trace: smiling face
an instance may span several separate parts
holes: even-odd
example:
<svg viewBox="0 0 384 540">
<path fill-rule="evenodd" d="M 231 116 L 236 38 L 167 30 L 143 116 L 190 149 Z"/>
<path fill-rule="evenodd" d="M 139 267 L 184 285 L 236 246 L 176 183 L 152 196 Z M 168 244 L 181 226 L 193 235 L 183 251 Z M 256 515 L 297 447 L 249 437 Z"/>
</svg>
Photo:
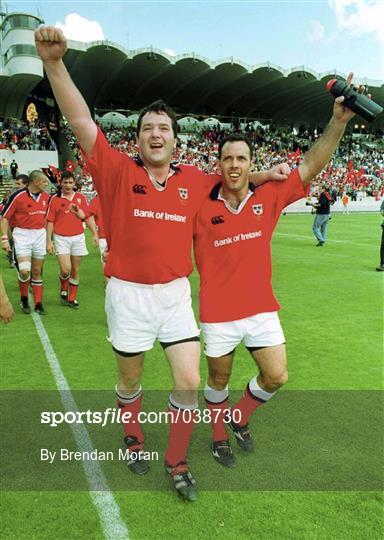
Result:
<svg viewBox="0 0 384 540">
<path fill-rule="evenodd" d="M 250 149 L 245 141 L 235 141 L 231 142 L 226 142 L 221 149 L 220 165 L 222 176 L 223 186 L 233 193 L 238 193 L 243 191 L 248 192 L 249 178 L 251 163 Z"/>
<path fill-rule="evenodd" d="M 165 113 L 148 112 L 143 116 L 137 141 L 140 151 L 140 155 L 145 166 L 160 167 L 170 164 L 172 154 L 176 145 L 176 139 L 173 130 L 171 118 Z"/>
</svg>

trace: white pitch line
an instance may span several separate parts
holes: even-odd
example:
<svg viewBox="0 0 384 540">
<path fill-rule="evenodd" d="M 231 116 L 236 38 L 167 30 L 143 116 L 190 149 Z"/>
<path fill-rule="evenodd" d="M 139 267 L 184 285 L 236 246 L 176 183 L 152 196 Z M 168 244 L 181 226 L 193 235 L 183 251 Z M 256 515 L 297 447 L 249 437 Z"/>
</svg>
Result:
<svg viewBox="0 0 384 540">
<path fill-rule="evenodd" d="M 89 493 L 98 513 L 104 535 L 108 540 L 129 540 L 129 533 L 125 524 L 121 516 L 119 507 L 110 489 L 105 476 L 98 462 L 90 460 L 84 460 L 82 464 L 89 487 Z M 64 406 L 66 411 L 78 411 L 77 405 L 72 394 L 69 386 L 40 317 L 33 311 L 32 316 L 35 326 L 43 347 Z M 83 424 L 70 424 L 73 435 L 77 445 L 80 451 L 87 451 L 91 452 L 94 448 L 91 439 L 87 430 Z"/>
<path fill-rule="evenodd" d="M 378 248 L 372 244 L 367 244 L 357 243 L 353 241 L 344 240 L 330 239 L 326 243 L 331 243 L 350 244 L 358 247 L 362 247 L 374 249 Z M 299 240 L 311 240 L 316 241 L 316 240 L 314 236 L 298 235 L 288 233 L 276 232 L 275 231 L 274 236 L 283 236 L 293 238 Z"/>
</svg>

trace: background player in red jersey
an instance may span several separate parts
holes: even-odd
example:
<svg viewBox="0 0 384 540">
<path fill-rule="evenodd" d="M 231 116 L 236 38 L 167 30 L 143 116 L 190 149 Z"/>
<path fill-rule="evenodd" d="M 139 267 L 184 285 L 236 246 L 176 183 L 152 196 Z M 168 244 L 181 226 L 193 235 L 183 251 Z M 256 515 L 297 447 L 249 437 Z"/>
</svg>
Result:
<svg viewBox="0 0 384 540">
<path fill-rule="evenodd" d="M 174 385 L 169 401 L 169 411 L 172 418 L 166 455 L 166 469 L 172 476 L 175 489 L 186 500 L 196 500 L 196 485 L 186 462 L 186 455 L 193 428 L 193 411 L 198 407 L 197 390 L 200 381 L 199 370 L 200 349 L 198 328 L 193 314 L 188 276 L 193 270 L 191 255 L 193 219 L 213 181 L 196 168 L 189 166 L 171 167 L 171 157 L 175 147 L 178 127 L 175 114 L 162 102 L 155 103 L 143 110 L 138 120 L 137 139 L 141 158 L 135 161 L 111 148 L 102 133 L 97 127 L 83 98 L 71 80 L 62 60 L 66 50 L 66 40 L 61 30 L 51 27 L 42 27 L 35 31 L 36 46 L 60 109 L 67 119 L 85 154 L 87 165 L 100 197 L 109 252 L 104 273 L 111 277 L 106 290 L 106 309 L 110 336 L 118 366 L 117 401 L 122 410 L 131 413 L 131 421 L 124 423 L 125 443 L 134 456 L 128 462 L 129 468 L 139 475 L 148 471 L 148 462 L 140 458 L 144 437 L 138 418 L 142 393 L 140 384 L 145 352 L 151 349 L 156 339 L 162 344 L 172 371 Z M 273 174 L 259 173 L 259 181 L 285 178 L 278 170 Z"/>
<path fill-rule="evenodd" d="M 8 223 L 9 227 L 9 239 L 10 251 L 8 255 L 9 262 L 11 268 L 16 267 L 18 270 L 18 265 L 16 256 L 15 247 L 12 234 L 12 231 L 14 227 L 13 219 L 11 218 Z M 29 179 L 28 175 L 24 174 L 17 174 L 15 181 L 15 191 L 25 188 L 29 184 Z"/>
<path fill-rule="evenodd" d="M 99 195 L 97 193 L 96 196 L 90 201 L 89 206 L 89 212 L 94 218 L 97 229 L 99 240 L 99 247 L 103 271 L 105 266 L 105 261 L 107 257 L 108 249 L 105 230 L 102 213 Z M 109 277 L 105 276 L 105 283 L 108 284 L 108 278 Z"/>
<path fill-rule="evenodd" d="M 83 221 L 87 223 L 93 235 L 94 247 L 98 246 L 98 235 L 94 221 L 90 214 L 85 196 L 74 191 L 75 179 L 72 172 L 67 171 L 62 174 L 60 195 L 53 195 L 49 202 L 47 217 L 47 252 L 52 254 L 56 253 L 60 269 L 60 300 L 63 305 L 78 309 L 79 304 L 76 298 L 79 282 L 79 271 L 82 257 L 88 254 L 84 232 Z M 54 245 L 52 241 L 52 232 L 54 232 Z"/>
<path fill-rule="evenodd" d="M 2 247 L 8 254 L 11 248 L 8 239 L 8 220 L 12 220 L 13 226 L 13 238 L 19 267 L 18 280 L 21 298 L 21 306 L 24 313 L 30 314 L 30 307 L 28 301 L 28 290 L 31 283 L 34 299 L 35 311 L 42 316 L 46 313 L 42 305 L 43 291 L 42 271 L 44 259 L 46 252 L 46 240 L 45 219 L 49 198 L 48 194 L 44 191 L 48 180 L 42 171 L 36 170 L 29 174 L 29 182 L 26 188 L 12 193 L 3 210 L 1 223 Z"/>
<path fill-rule="evenodd" d="M 232 407 L 229 425 L 233 431 L 240 447 L 247 452 L 253 452 L 254 446 L 248 424 L 251 414 L 261 405 L 269 400 L 288 379 L 285 341 L 277 313 L 279 306 L 274 296 L 271 285 L 271 253 L 270 244 L 273 232 L 282 210 L 291 203 L 308 194 L 309 183 L 327 164 L 336 148 L 353 113 L 343 105 L 342 97 L 336 99 L 332 119 L 321 137 L 305 156 L 303 162 L 290 175 L 287 181 L 282 183 L 270 183 L 255 187 L 249 180 L 253 149 L 249 139 L 238 134 L 234 134 L 221 142 L 219 148 L 222 182 L 214 187 L 195 219 L 194 244 L 196 261 L 200 276 L 200 315 L 209 370 L 209 376 L 205 391 L 206 405 L 212 412 L 213 441 L 212 446 L 213 457 L 222 465 L 229 467 L 235 466 L 235 459 L 231 450 L 225 424 L 225 413 L 228 409 L 228 386 L 236 347 L 243 340 L 259 369 L 259 374 L 250 380 L 241 399 Z M 352 81 L 351 73 L 348 82 Z"/>
</svg>

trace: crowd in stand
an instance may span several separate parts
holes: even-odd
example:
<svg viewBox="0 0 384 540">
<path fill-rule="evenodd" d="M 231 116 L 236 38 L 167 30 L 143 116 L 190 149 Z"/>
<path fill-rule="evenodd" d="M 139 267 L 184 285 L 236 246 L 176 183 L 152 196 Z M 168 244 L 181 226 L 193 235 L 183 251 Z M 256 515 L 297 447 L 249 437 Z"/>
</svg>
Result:
<svg viewBox="0 0 384 540">
<path fill-rule="evenodd" d="M 39 122 L 27 123 L 20 120 L 7 118 L 7 119 L 0 118 L 0 149 L 11 149 L 14 153 L 18 150 L 57 150 L 56 145 L 51 136 L 48 127 L 45 123 Z"/>
<path fill-rule="evenodd" d="M 351 133 L 345 136 L 329 166 L 312 182 L 312 193 L 316 194 L 320 185 L 327 185 L 334 198 L 340 197 L 346 192 L 352 200 L 360 200 L 367 196 L 381 196 L 384 188 L 384 164 L 383 131 L 357 136 Z M 322 133 L 322 128 L 309 129 L 303 126 L 298 129 L 281 129 L 272 124 L 266 127 L 247 124 L 244 128 L 255 147 L 255 170 L 262 170 L 282 162 L 287 162 L 293 167 L 297 166 L 305 152 Z M 227 131 L 218 124 L 197 133 L 181 136 L 174 154 L 175 163 L 196 165 L 207 173 L 216 173 L 218 165 L 217 156 L 218 144 Z M 40 124 L 32 126 L 27 125 L 17 120 L 0 120 L 0 148 L 3 143 L 9 147 L 15 143 L 19 149 L 55 149 L 54 143 L 49 135 L 48 129 Z M 121 128 L 111 127 L 103 130 L 110 144 L 120 151 L 132 157 L 137 154 L 135 127 Z M 75 137 L 67 126 L 62 127 L 68 144 L 80 167 L 77 168 L 77 184 L 81 185 L 84 192 L 93 192 L 92 180 L 83 166 L 83 162 Z M 233 125 L 232 130 L 240 130 L 240 125 Z"/>
</svg>

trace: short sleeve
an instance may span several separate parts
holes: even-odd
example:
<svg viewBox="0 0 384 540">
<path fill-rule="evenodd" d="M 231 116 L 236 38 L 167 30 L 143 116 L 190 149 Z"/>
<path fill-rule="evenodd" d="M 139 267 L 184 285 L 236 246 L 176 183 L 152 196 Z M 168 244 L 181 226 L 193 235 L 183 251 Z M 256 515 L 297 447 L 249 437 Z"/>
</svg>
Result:
<svg viewBox="0 0 384 540">
<path fill-rule="evenodd" d="M 276 196 L 276 212 L 278 216 L 284 208 L 290 204 L 300 199 L 309 195 L 310 189 L 310 184 L 304 187 L 301 178 L 298 166 L 290 174 L 286 181 L 274 182 L 273 184 L 275 188 Z"/>
</svg>

